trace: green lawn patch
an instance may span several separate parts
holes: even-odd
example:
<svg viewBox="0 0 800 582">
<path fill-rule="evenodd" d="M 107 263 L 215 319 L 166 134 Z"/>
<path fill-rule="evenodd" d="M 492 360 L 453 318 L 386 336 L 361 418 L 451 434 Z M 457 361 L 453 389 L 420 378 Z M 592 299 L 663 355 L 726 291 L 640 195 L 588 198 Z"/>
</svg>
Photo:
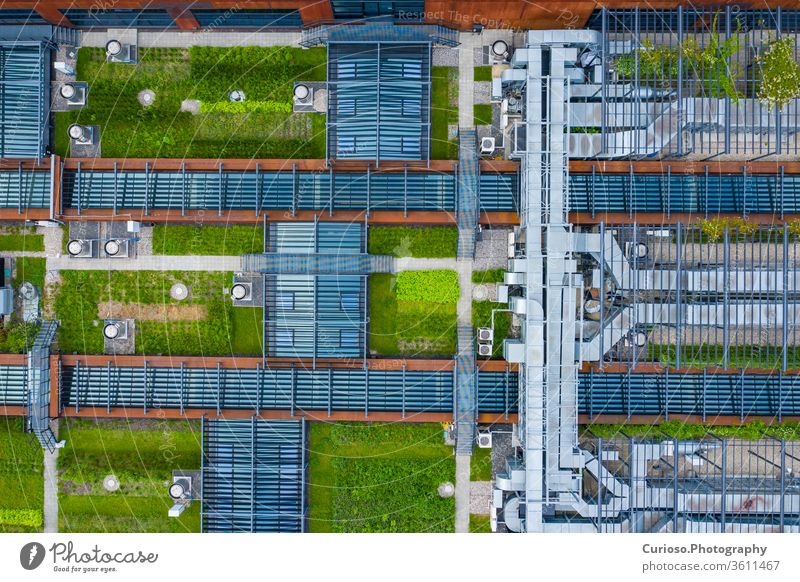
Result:
<svg viewBox="0 0 800 582">
<path fill-rule="evenodd" d="M 369 276 L 370 309 L 370 349 L 378 355 L 453 355 L 456 350 L 456 303 L 436 303 L 428 301 L 399 301 L 396 292 L 396 276 L 389 274 L 377 274 Z"/>
<path fill-rule="evenodd" d="M 458 275 L 455 271 L 439 270 L 429 271 L 402 271 L 396 275 L 396 292 L 398 301 L 445 303 L 457 303 L 460 295 L 458 279 Z"/>
<path fill-rule="evenodd" d="M 305 49 L 284 47 L 214 47 L 194 46 L 189 49 L 151 48 L 141 50 L 136 65 L 106 63 L 104 48 L 84 47 L 78 51 L 77 78 L 89 83 L 89 105 L 79 111 L 55 113 L 56 152 L 66 156 L 69 148 L 66 130 L 71 122 L 100 126 L 103 157 L 238 158 L 320 158 L 325 156 L 325 115 L 312 113 L 291 113 L 294 80 L 323 81 L 326 75 L 326 52 L 324 48 Z M 195 115 L 181 110 L 181 102 L 187 99 L 200 99 L 202 111 Z M 143 89 L 151 89 L 156 95 L 153 104 L 145 109 L 136 98 Z M 231 104 L 227 93 L 236 89 L 245 91 L 246 99 L 242 104 Z"/>
<path fill-rule="evenodd" d="M 24 227 L 6 227 L 0 235 L 0 251 L 40 252 L 44 250 L 44 236 L 36 233 L 35 229 Z"/>
<path fill-rule="evenodd" d="M 471 466 L 470 479 L 473 481 L 490 481 L 492 478 L 492 450 L 489 448 L 483 448 L 475 447 L 471 459 Z"/>
<path fill-rule="evenodd" d="M 44 291 L 45 284 L 46 262 L 46 258 L 30 257 L 19 257 L 15 259 L 15 265 L 16 273 L 14 279 L 17 287 L 23 282 L 29 282 L 40 289 L 40 291 Z"/>
<path fill-rule="evenodd" d="M 167 518 L 167 511 L 172 504 L 166 493 L 166 482 L 171 481 L 173 469 L 195 470 L 200 468 L 201 438 L 199 423 L 192 421 L 128 421 L 124 420 L 102 421 L 63 419 L 59 436 L 68 442 L 59 455 L 59 528 L 65 532 L 135 532 L 198 532 L 200 528 L 200 505 L 197 501 L 178 518 Z M 114 474 L 120 480 L 120 490 L 108 493 L 102 486 L 103 477 Z"/>
<path fill-rule="evenodd" d="M 310 430 L 310 529 L 314 532 L 452 532 L 454 528 L 454 498 L 440 499 L 436 489 L 441 482 L 455 482 L 455 463 L 451 448 L 443 444 L 443 428 L 437 424 L 400 424 L 344 423 L 331 424 L 314 422 Z"/>
<path fill-rule="evenodd" d="M 492 108 L 491 104 L 476 104 L 473 106 L 474 120 L 475 125 L 492 125 Z"/>
<path fill-rule="evenodd" d="M 491 533 L 490 516 L 484 515 L 470 514 L 470 521 L 469 528 L 470 533 Z"/>
<path fill-rule="evenodd" d="M 739 426 L 711 426 L 695 424 L 690 424 L 680 421 L 669 421 L 654 425 L 593 424 L 585 427 L 597 436 L 605 438 L 612 438 L 627 435 L 636 437 L 662 439 L 666 436 L 683 440 L 695 440 L 703 437 L 710 433 L 722 438 L 733 438 L 747 440 L 756 440 L 764 438 L 768 435 L 779 439 L 794 440 L 800 439 L 800 422 L 788 422 L 777 424 L 767 425 L 761 421 L 755 421 Z"/>
<path fill-rule="evenodd" d="M 103 341 L 98 312 L 98 303 L 111 300 L 125 304 L 139 304 L 156 306 L 171 305 L 201 305 L 205 311 L 205 318 L 195 320 L 157 319 L 136 321 L 136 352 L 141 354 L 188 355 L 220 355 L 249 352 L 238 351 L 246 347 L 253 348 L 261 342 L 260 335 L 250 338 L 244 337 L 256 329 L 251 321 L 260 316 L 251 311 L 247 314 L 233 314 L 236 309 L 223 293 L 223 288 L 231 286 L 232 273 L 129 271 L 95 272 L 89 271 L 61 271 L 63 282 L 55 299 L 55 312 L 61 323 L 59 330 L 60 345 L 63 352 L 103 353 Z M 190 299 L 175 302 L 169 295 L 169 290 L 174 282 L 184 283 L 190 290 Z M 260 354 L 260 347 L 248 353 Z"/>
<path fill-rule="evenodd" d="M 264 310 L 260 307 L 234 307 L 231 311 L 233 334 L 231 341 L 231 351 L 235 354 L 257 354 L 262 353 L 263 333 L 263 320 Z"/>
<path fill-rule="evenodd" d="M 153 253 L 161 255 L 208 255 L 233 256 L 263 252 L 263 237 L 264 231 L 262 226 L 229 225 L 225 226 L 192 226 L 156 225 L 153 230 Z"/>
<path fill-rule="evenodd" d="M 473 284 L 481 284 L 504 283 L 504 275 L 506 271 L 503 269 L 490 269 L 492 270 L 478 271 L 473 271 L 472 276 L 472 280 Z"/>
<path fill-rule="evenodd" d="M 456 140 L 449 140 L 448 125 L 458 124 L 458 69 L 454 67 L 431 67 L 431 159 L 458 159 L 458 144 Z"/>
<path fill-rule="evenodd" d="M 23 433 L 22 419 L 3 416 L 0 420 L 0 494 L 0 532 L 18 532 L 22 533 L 40 531 L 43 524 L 43 450 L 36 444 L 30 441 L 31 435 Z"/>
<path fill-rule="evenodd" d="M 372 254 L 402 257 L 433 258 L 456 258 L 457 250 L 458 230 L 454 227 L 416 227 L 394 226 L 378 226 L 368 228 L 368 252 Z"/>
<path fill-rule="evenodd" d="M 492 66 L 480 66 L 474 68 L 474 81 L 478 82 L 485 81 L 492 81 Z"/>
<path fill-rule="evenodd" d="M 507 312 L 496 312 L 494 319 L 494 323 L 493 358 L 502 358 L 503 350 L 503 340 L 507 338 L 509 334 L 511 323 L 511 314 Z M 472 318 L 474 327 L 491 327 L 491 314 L 493 309 L 501 309 L 505 307 L 504 305 L 496 302 L 488 301 L 473 301 L 472 306 Z"/>
<path fill-rule="evenodd" d="M 781 366 L 783 361 L 783 351 L 781 346 L 742 345 L 744 346 L 728 346 L 727 368 L 750 368 L 773 369 Z M 725 362 L 725 351 L 723 346 L 704 344 L 702 345 L 686 345 L 681 348 L 681 367 L 704 367 L 723 366 Z M 671 366 L 677 365 L 677 346 L 654 344 L 650 343 L 648 347 L 648 360 Z M 800 348 L 789 346 L 787 350 L 788 368 L 800 368 Z"/>
</svg>

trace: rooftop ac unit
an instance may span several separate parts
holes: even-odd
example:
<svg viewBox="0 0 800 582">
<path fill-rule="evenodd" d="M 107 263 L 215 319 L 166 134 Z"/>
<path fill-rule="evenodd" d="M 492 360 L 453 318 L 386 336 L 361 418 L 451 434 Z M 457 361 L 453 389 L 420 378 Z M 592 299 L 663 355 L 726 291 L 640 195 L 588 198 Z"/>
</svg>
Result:
<svg viewBox="0 0 800 582">
<path fill-rule="evenodd" d="M 123 340 L 128 339 L 128 325 L 127 321 L 109 320 L 104 323 L 103 332 L 104 337 L 110 340 Z"/>
<path fill-rule="evenodd" d="M 496 147 L 495 137 L 482 137 L 480 144 L 480 155 L 490 155 L 495 151 Z"/>
<path fill-rule="evenodd" d="M 489 357 L 492 355 L 492 344 L 478 344 L 478 356 Z"/>
<path fill-rule="evenodd" d="M 297 83 L 294 88 L 293 95 L 294 103 L 297 105 L 309 105 L 313 104 L 313 89 L 307 85 L 302 83 Z"/>
<path fill-rule="evenodd" d="M 482 342 L 491 342 L 493 339 L 493 330 L 490 328 L 478 328 L 478 340 Z"/>
<path fill-rule="evenodd" d="M 233 300 L 237 302 L 241 302 L 252 301 L 252 282 L 235 282 L 231 289 L 230 293 Z"/>
<path fill-rule="evenodd" d="M 477 443 L 479 448 L 490 449 L 492 448 L 492 436 L 491 432 L 485 431 L 487 432 L 479 432 L 477 438 Z"/>
<path fill-rule="evenodd" d="M 67 252 L 70 257 L 81 258 L 90 258 L 92 255 L 92 248 L 93 242 L 90 240 L 73 239 L 68 242 L 67 247 Z"/>
</svg>

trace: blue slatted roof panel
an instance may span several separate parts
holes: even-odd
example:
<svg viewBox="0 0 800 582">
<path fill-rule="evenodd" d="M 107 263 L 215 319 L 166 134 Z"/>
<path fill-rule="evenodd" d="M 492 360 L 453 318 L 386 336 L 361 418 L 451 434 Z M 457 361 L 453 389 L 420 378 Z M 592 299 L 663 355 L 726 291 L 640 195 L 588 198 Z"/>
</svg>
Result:
<svg viewBox="0 0 800 582">
<path fill-rule="evenodd" d="M 269 224 L 269 252 L 276 253 L 292 253 L 344 255 L 353 255 L 365 252 L 364 243 L 364 227 L 363 223 L 309 222 L 274 222 Z"/>
<path fill-rule="evenodd" d="M 38 158 L 43 156 L 49 137 L 48 111 L 49 98 L 44 94 L 49 87 L 50 48 L 41 42 L 17 42 L 3 41 L 0 45 L 0 123 L 0 158 Z"/>
<path fill-rule="evenodd" d="M 122 209 L 223 210 L 273 209 L 288 210 L 330 210 L 332 200 L 334 209 L 355 210 L 377 209 L 382 210 L 455 210 L 455 183 L 453 175 L 415 172 L 370 172 L 335 172 L 332 187 L 330 173 L 300 172 L 193 172 L 99 171 L 65 170 L 62 176 L 62 195 L 64 208 Z"/>
<path fill-rule="evenodd" d="M 208 533 L 243 532 L 304 532 L 307 513 L 307 502 L 305 493 L 307 474 L 305 424 L 301 421 L 267 421 L 254 419 L 248 420 L 206 419 L 203 424 L 202 517 L 202 531 Z"/>
<path fill-rule="evenodd" d="M 16 170 L 0 170 L 0 208 L 49 208 L 50 202 L 50 175 L 48 171 Z"/>
<path fill-rule="evenodd" d="M 800 212 L 800 176 L 775 174 L 764 175 L 727 174 L 716 175 L 669 173 L 665 172 L 661 174 L 571 174 L 569 179 L 570 187 L 570 206 L 573 211 L 584 212 L 627 212 L 722 213 L 743 214 L 756 213 L 775 214 Z"/>
<path fill-rule="evenodd" d="M 27 391 L 27 366 L 23 365 L 0 365 L 0 406 L 22 406 L 26 405 L 27 401 L 26 395 Z"/>
<path fill-rule="evenodd" d="M 329 48 L 328 78 L 329 82 L 328 139 L 330 157 L 342 159 L 427 160 L 429 155 L 430 44 L 352 44 L 332 43 Z"/>
</svg>

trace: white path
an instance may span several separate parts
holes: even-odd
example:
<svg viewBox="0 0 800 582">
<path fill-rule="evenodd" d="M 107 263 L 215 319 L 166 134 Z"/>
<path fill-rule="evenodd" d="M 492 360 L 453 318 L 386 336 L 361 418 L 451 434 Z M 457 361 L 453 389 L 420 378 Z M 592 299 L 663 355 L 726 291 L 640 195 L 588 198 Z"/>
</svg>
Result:
<svg viewBox="0 0 800 582">
<path fill-rule="evenodd" d="M 54 452 L 44 451 L 44 466 L 43 470 L 44 484 L 44 504 L 43 508 L 44 516 L 44 533 L 54 533 L 58 532 L 58 486 L 57 463 L 59 451 L 57 447 Z M 58 432 L 58 420 L 55 419 L 50 423 L 56 435 Z"/>
<path fill-rule="evenodd" d="M 177 256 L 159 255 L 143 256 L 133 259 L 79 259 L 61 255 L 57 257 L 47 257 L 47 267 L 49 271 L 58 270 L 94 270 L 107 271 L 114 270 L 137 271 L 239 271 L 241 267 L 241 256 Z"/>
</svg>

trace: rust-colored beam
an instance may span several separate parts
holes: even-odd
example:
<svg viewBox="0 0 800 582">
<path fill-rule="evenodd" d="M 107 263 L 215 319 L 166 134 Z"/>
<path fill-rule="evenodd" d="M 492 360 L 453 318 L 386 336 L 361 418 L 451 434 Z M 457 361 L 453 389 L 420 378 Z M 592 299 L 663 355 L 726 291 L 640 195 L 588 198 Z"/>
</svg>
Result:
<svg viewBox="0 0 800 582">
<path fill-rule="evenodd" d="M 632 217 L 628 212 L 596 213 L 594 217 L 588 212 L 571 212 L 570 217 L 570 222 L 577 225 L 593 225 L 603 222 L 609 225 L 638 223 L 643 224 L 691 224 L 705 219 L 704 213 L 678 213 L 672 212 L 669 217 L 664 213 L 653 212 L 641 213 L 633 213 Z M 764 225 L 782 224 L 800 220 L 800 214 L 785 214 L 782 221 L 778 215 L 768 214 L 748 213 L 747 218 L 748 223 Z M 741 213 L 709 213 L 709 217 L 741 217 Z"/>
<path fill-rule="evenodd" d="M 750 422 L 759 421 L 763 422 L 767 425 L 778 424 L 776 417 L 764 416 L 745 416 L 743 421 L 739 416 L 708 416 L 704 422 L 703 417 L 699 415 L 683 415 L 669 413 L 669 420 L 691 424 L 713 426 L 741 426 Z M 630 417 L 623 415 L 598 414 L 591 418 L 586 414 L 581 414 L 578 418 L 579 424 L 585 425 L 596 424 L 648 425 L 653 425 L 661 423 L 667 420 L 663 415 L 634 415 Z M 800 417 L 784 415 L 780 422 L 793 422 L 800 421 Z"/>
<path fill-rule="evenodd" d="M 8 406 L 0 405 L 0 416 L 27 416 L 27 411 L 25 406 Z"/>
<path fill-rule="evenodd" d="M 675 175 L 687 174 L 694 175 L 704 175 L 706 170 L 711 174 L 742 174 L 746 168 L 747 174 L 777 174 L 783 166 L 784 174 L 800 174 L 800 162 L 756 161 L 697 161 L 663 160 L 609 161 L 571 160 L 569 164 L 569 171 L 575 174 L 592 173 L 593 169 L 597 173 L 620 174 L 666 174 L 668 166 L 671 173 Z"/>
<path fill-rule="evenodd" d="M 24 354 L 9 354 L 5 353 L 0 355 L 0 365 L 27 365 L 27 356 Z"/>
<path fill-rule="evenodd" d="M 49 363 L 50 369 L 49 373 L 50 383 L 50 391 L 49 414 L 50 418 L 54 418 L 58 417 L 59 413 L 60 387 L 59 366 L 59 356 L 55 354 L 51 354 L 49 358 Z"/>
<path fill-rule="evenodd" d="M 200 24 L 190 10 L 188 4 L 186 5 L 167 7 L 167 12 L 173 19 L 177 27 L 181 30 L 186 30 L 188 31 L 197 30 L 201 28 Z"/>
</svg>

